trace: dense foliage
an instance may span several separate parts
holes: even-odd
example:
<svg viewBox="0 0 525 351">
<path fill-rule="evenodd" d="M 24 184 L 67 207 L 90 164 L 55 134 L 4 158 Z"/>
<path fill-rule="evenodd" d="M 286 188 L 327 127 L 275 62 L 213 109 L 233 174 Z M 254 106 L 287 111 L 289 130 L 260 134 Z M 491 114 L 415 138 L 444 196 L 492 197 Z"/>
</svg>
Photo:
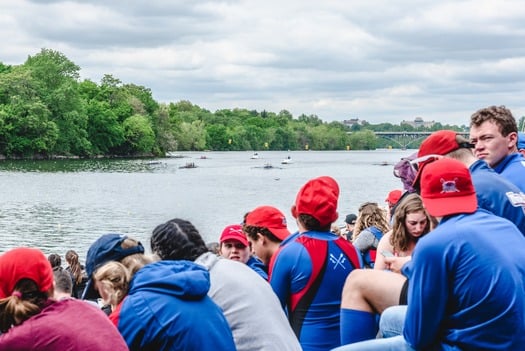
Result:
<svg viewBox="0 0 525 351">
<path fill-rule="evenodd" d="M 98 84 L 90 80 L 79 81 L 80 68 L 61 53 L 44 48 L 38 54 L 29 57 L 24 64 L 11 66 L 0 63 L 0 155 L 10 158 L 17 157 L 27 157 L 78 156 L 82 157 L 111 156 L 164 155 L 167 151 L 188 150 L 300 150 L 306 149 L 321 150 L 371 149 L 390 146 L 392 142 L 375 136 L 374 131 L 389 131 L 414 130 L 409 125 L 376 124 L 356 125 L 350 128 L 339 122 L 324 122 L 316 115 L 301 115 L 295 118 L 286 109 L 278 113 L 241 109 L 227 109 L 211 112 L 187 101 L 165 104 L 160 104 L 153 99 L 150 89 L 132 84 L 125 84 L 111 75 L 105 75 Z M 431 129 L 458 128 L 453 126 L 443 126 L 438 123 Z"/>
</svg>

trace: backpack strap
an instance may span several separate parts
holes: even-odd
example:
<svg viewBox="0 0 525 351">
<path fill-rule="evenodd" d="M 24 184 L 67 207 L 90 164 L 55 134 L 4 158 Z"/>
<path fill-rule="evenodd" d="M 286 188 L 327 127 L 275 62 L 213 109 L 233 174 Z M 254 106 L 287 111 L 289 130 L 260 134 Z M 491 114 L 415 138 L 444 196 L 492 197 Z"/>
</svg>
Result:
<svg viewBox="0 0 525 351">
<path fill-rule="evenodd" d="M 372 226 L 367 228 L 375 237 L 378 241 L 382 239 L 383 233 L 380 229 L 375 226 Z"/>
<path fill-rule="evenodd" d="M 376 259 L 377 253 L 377 248 L 370 247 L 367 251 L 363 253 L 363 259 L 365 263 L 365 265 L 370 266 L 368 267 L 373 268 Z M 367 230 L 371 232 L 375 237 L 378 241 L 382 239 L 383 234 L 380 229 L 379 230 L 376 226 L 372 226 L 367 228 Z"/>
</svg>

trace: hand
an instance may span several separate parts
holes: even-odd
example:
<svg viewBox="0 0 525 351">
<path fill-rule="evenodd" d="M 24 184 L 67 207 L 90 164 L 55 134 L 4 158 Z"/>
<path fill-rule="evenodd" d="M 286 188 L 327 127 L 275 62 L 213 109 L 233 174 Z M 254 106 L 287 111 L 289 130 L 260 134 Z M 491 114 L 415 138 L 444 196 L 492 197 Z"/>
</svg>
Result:
<svg viewBox="0 0 525 351">
<path fill-rule="evenodd" d="M 385 256 L 384 261 L 388 269 L 394 272 L 399 273 L 400 273 L 402 268 L 405 263 L 411 260 L 411 256 L 405 256 L 401 257 L 399 256 L 395 256 L 393 257 L 386 257 Z"/>
</svg>

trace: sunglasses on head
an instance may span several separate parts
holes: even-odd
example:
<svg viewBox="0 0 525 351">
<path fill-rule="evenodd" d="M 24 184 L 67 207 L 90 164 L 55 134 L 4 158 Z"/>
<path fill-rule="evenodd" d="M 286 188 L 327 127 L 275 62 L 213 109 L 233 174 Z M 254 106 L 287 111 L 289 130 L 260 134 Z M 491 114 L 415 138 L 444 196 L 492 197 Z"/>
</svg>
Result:
<svg viewBox="0 0 525 351">
<path fill-rule="evenodd" d="M 429 155 L 423 156 L 415 159 L 410 162 L 411 166 L 417 171 L 418 171 L 420 167 L 419 164 L 423 165 L 443 158 L 445 156 L 435 154 L 431 154 Z"/>
</svg>

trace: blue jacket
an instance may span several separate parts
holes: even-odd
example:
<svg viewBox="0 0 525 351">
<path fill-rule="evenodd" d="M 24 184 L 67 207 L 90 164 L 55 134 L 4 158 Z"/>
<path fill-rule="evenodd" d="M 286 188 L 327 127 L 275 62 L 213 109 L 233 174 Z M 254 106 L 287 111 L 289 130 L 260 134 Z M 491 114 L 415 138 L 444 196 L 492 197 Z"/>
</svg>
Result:
<svg viewBox="0 0 525 351">
<path fill-rule="evenodd" d="M 265 280 L 268 281 L 268 277 L 267 268 L 262 261 L 258 258 L 252 255 L 251 255 L 246 264 L 248 266 L 257 273 Z"/>
<path fill-rule="evenodd" d="M 510 222 L 479 208 L 475 213 L 450 216 L 443 219 L 436 229 L 420 239 L 413 253 L 411 261 L 404 265 L 403 272 L 408 278 L 408 307 L 403 333 L 406 341 L 417 350 L 521 350 L 525 344 L 525 248 L 525 237 Z"/>
<path fill-rule="evenodd" d="M 120 332 L 131 350 L 171 350 L 211 350 L 215 351 L 224 350 L 236 350 L 231 330 L 221 310 L 207 295 L 210 286 L 209 273 L 205 268 L 192 262 L 182 261 L 160 261 L 145 266 L 137 272 L 132 280 L 128 295 L 123 301 L 118 326 Z"/>
<path fill-rule="evenodd" d="M 518 187 L 490 168 L 484 160 L 478 160 L 469 167 L 478 200 L 478 206 L 487 210 L 499 216 L 507 219 L 516 225 L 521 232 L 525 235 L 525 195 L 521 194 Z"/>
<path fill-rule="evenodd" d="M 525 158 L 519 153 L 514 153 L 507 156 L 494 167 L 494 170 L 501 175 L 520 188 L 521 191 L 525 193 Z"/>
</svg>

